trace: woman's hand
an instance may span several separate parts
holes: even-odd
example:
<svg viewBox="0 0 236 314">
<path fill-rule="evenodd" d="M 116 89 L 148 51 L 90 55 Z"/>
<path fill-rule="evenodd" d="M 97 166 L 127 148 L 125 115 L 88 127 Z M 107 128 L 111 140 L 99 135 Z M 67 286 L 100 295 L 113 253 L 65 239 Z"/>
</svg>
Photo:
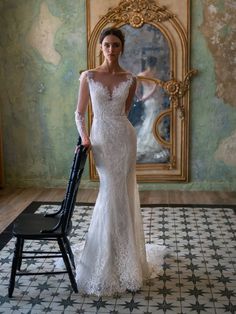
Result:
<svg viewBox="0 0 236 314">
<path fill-rule="evenodd" d="M 82 141 L 81 145 L 85 148 L 87 153 L 88 154 L 91 149 L 91 143 L 89 138 L 83 138 Z M 77 152 L 80 146 L 80 145 L 77 145 L 76 148 L 75 153 Z"/>
<path fill-rule="evenodd" d="M 87 152 L 89 152 L 91 148 L 91 143 L 89 138 L 88 137 L 84 137 L 83 139 L 82 137 L 82 144 L 87 150 Z"/>
</svg>

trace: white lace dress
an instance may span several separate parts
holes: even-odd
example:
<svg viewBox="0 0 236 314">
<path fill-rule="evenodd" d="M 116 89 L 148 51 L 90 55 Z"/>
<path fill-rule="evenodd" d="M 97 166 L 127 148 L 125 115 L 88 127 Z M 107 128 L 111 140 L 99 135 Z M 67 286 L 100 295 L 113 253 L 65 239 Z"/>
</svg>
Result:
<svg viewBox="0 0 236 314">
<path fill-rule="evenodd" d="M 162 145 L 158 143 L 154 136 L 152 129 L 153 129 L 153 125 L 156 119 L 161 112 L 161 105 L 163 101 L 163 96 L 161 92 L 160 88 L 156 88 L 155 92 L 151 96 L 145 100 L 144 105 L 143 123 L 138 130 L 137 155 L 138 161 L 150 163 L 157 162 L 167 162 L 169 155 L 169 151 L 162 146 Z M 153 88 L 153 84 L 143 83 L 143 90 L 144 95 L 142 96 L 148 95 Z"/>
<path fill-rule="evenodd" d="M 76 268 L 76 278 L 79 291 L 88 294 L 94 294 L 99 296 L 125 292 L 126 289 L 137 290 L 142 286 L 143 280 L 151 276 L 154 277 L 160 269 L 161 259 L 164 249 L 150 244 L 145 247 L 143 227 L 135 173 L 136 157 L 136 137 L 135 130 L 125 115 L 125 103 L 134 78 L 132 74 L 125 75 L 123 80 L 111 92 L 100 82 L 94 80 L 92 71 L 87 71 L 82 74 L 87 77 L 94 116 L 90 136 L 93 154 L 100 181 L 100 186 L 90 225 L 83 249 L 80 242 L 74 249 Z"/>
<path fill-rule="evenodd" d="M 153 124 L 156 118 L 160 113 L 161 109 L 161 97 L 160 93 L 158 89 L 156 89 L 154 93 L 148 98 L 145 100 L 144 105 L 144 120 L 142 125 L 139 130 L 138 137 L 138 147 L 137 154 L 139 157 L 139 154 L 144 154 L 148 151 L 150 155 L 157 153 L 155 152 L 160 152 L 162 149 L 161 145 L 157 142 L 152 132 Z M 153 88 L 153 84 L 143 83 L 144 97 L 146 93 L 148 95 Z"/>
</svg>

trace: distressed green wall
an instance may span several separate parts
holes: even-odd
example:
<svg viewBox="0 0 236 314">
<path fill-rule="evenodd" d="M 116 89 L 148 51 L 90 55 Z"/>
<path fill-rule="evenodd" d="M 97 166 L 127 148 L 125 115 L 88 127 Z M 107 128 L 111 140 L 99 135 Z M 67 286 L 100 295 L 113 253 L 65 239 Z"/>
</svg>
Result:
<svg viewBox="0 0 236 314">
<path fill-rule="evenodd" d="M 4 149 L 4 163 L 6 184 L 12 186 L 64 186 L 67 179 L 77 133 L 74 122 L 74 112 L 77 96 L 79 71 L 86 68 L 86 45 L 85 0 L 0 0 L 1 27 L 0 42 L 0 94 L 1 114 Z M 235 65 L 232 61 L 235 54 L 235 47 L 230 43 L 235 42 L 233 30 L 235 22 L 235 6 L 232 0 L 193 0 L 191 4 L 192 19 L 191 36 L 191 67 L 199 70 L 198 76 L 193 79 L 191 92 L 190 141 L 190 182 L 186 184 L 141 184 L 140 189 L 221 190 L 236 190 L 236 118 L 235 69 Z M 97 186 L 90 182 L 87 168 L 82 186 Z"/>
<path fill-rule="evenodd" d="M 1 18 L 1 46 L 0 50 L 1 60 L 1 106 L 3 130 L 5 176 L 7 185 L 34 186 L 55 186 L 62 185 L 66 182 L 69 168 L 73 156 L 73 152 L 77 132 L 74 125 L 73 113 L 75 108 L 77 95 L 79 70 L 86 68 L 85 1 L 69 1 L 62 0 L 50 1 L 0 0 Z"/>
</svg>

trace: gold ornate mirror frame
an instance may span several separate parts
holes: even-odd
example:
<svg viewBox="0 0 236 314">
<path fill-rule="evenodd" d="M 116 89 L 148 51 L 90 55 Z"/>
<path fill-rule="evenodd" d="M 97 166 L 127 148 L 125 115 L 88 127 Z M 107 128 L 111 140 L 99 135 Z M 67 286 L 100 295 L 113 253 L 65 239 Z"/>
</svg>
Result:
<svg viewBox="0 0 236 314">
<path fill-rule="evenodd" d="M 150 133 L 158 144 L 168 156 L 164 162 L 155 162 L 155 159 L 150 161 L 146 156 L 140 163 L 137 159 L 137 180 L 143 182 L 188 182 L 189 144 L 189 93 L 190 77 L 197 72 L 189 69 L 190 61 L 190 0 L 184 0 L 179 1 L 171 0 L 104 0 L 87 0 L 86 4 L 87 8 L 87 27 L 88 49 L 88 69 L 93 68 L 102 63 L 102 57 L 100 51 L 98 40 L 101 30 L 108 26 L 114 26 L 122 28 L 131 33 L 135 30 L 136 42 L 146 41 L 143 34 L 150 32 L 154 33 L 156 37 L 166 42 L 167 51 L 165 57 L 167 61 L 168 73 L 164 73 L 163 78 L 142 76 L 136 73 L 140 84 L 144 86 L 154 84 L 158 89 L 167 104 L 155 117 L 154 121 L 150 125 Z M 137 47 L 133 47 L 133 54 L 148 54 L 152 49 L 150 41 L 147 46 Z M 98 176 L 96 170 L 92 154 L 90 154 L 90 176 L 92 180 L 98 180 Z M 166 131 L 166 138 L 160 134 L 164 124 L 168 124 L 168 131 Z M 92 113 L 91 106 L 89 106 L 89 127 L 91 126 L 92 120 Z M 140 64 L 149 57 L 141 55 L 140 60 Z M 153 44 L 154 57 L 158 50 Z M 129 48 L 129 42 L 126 41 L 125 47 Z M 138 138 L 140 133 L 141 126 L 138 132 Z M 144 122 L 148 125 L 148 119 Z M 132 42 L 131 36 L 129 41 Z M 145 118 L 149 119 L 146 114 Z M 140 38 L 136 38 L 140 34 Z"/>
</svg>

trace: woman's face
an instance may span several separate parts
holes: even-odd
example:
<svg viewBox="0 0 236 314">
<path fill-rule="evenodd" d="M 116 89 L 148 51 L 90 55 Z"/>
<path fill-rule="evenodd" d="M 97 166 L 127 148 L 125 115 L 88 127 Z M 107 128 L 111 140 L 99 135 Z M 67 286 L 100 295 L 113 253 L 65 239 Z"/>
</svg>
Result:
<svg viewBox="0 0 236 314">
<path fill-rule="evenodd" d="M 122 43 L 120 39 L 114 35 L 107 35 L 103 40 L 101 44 L 101 49 L 105 58 L 106 59 L 111 62 L 118 59 L 123 50 Z"/>
</svg>

